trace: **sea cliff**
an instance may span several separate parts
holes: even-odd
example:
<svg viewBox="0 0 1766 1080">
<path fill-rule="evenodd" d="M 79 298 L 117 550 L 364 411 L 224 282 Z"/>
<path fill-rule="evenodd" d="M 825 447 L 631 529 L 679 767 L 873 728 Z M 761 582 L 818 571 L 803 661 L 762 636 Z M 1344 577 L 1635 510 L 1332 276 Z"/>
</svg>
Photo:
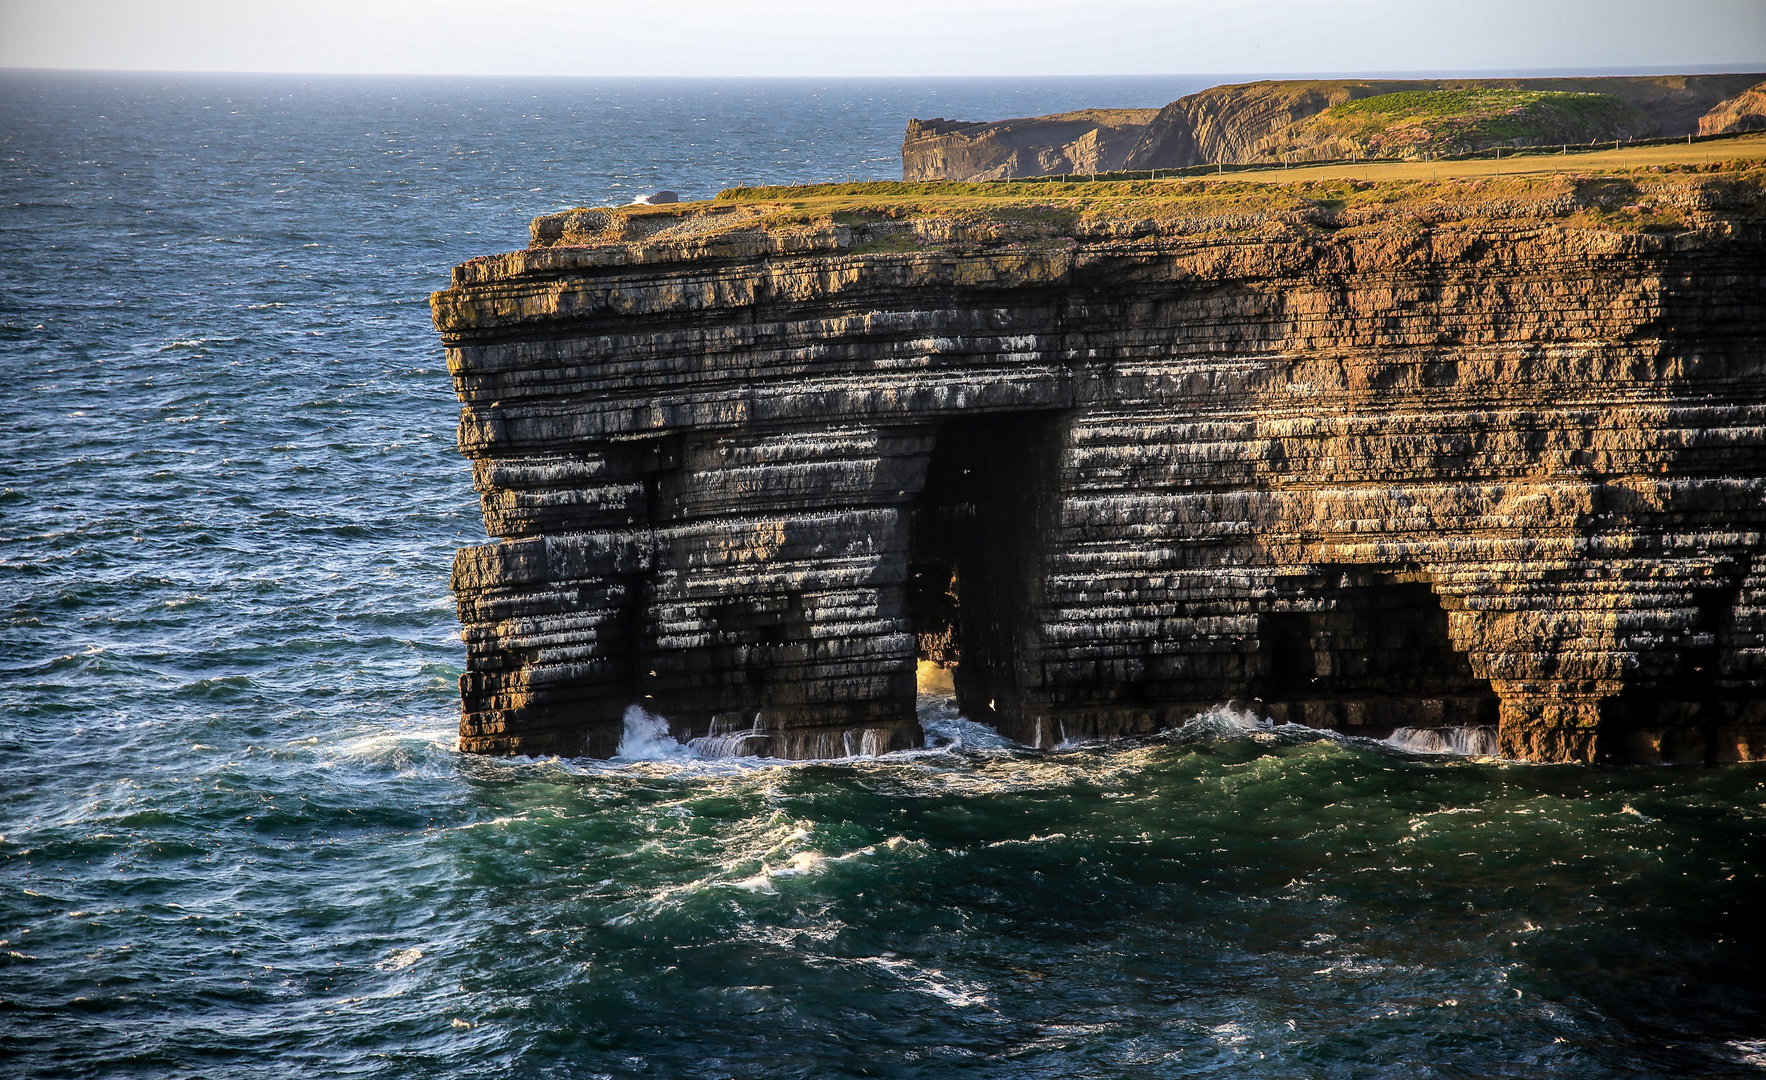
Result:
<svg viewBox="0 0 1766 1080">
<path fill-rule="evenodd" d="M 975 123 L 938 119 L 909 121 L 902 146 L 903 180 L 956 179 L 971 181 L 1046 175 L 1091 174 L 1122 169 L 1159 109 L 1093 109 L 1033 118 Z"/>
<path fill-rule="evenodd" d="M 1481 151 L 1494 146 L 1533 146 L 1756 130 L 1760 73 L 1631 77 L 1376 80 L 1372 79 L 1272 80 L 1212 87 L 1153 110 L 1091 109 L 1051 116 L 997 121 L 909 120 L 902 145 L 903 180 L 974 180 L 1072 174 L 1375 157 L 1418 157 Z M 1423 110 L 1421 131 L 1414 117 L 1398 117 L 1392 131 L 1369 131 L 1366 115 L 1337 117 L 1343 106 L 1399 96 L 1446 98 Z M 1481 104 L 1492 105 L 1497 124 L 1477 124 Z M 1453 121 L 1453 112 L 1470 113 L 1443 132 L 1429 119 Z"/>
<path fill-rule="evenodd" d="M 1503 754 L 1536 760 L 1721 761 L 1766 757 L 1766 171 L 1734 165 L 1587 176 L 1393 182 L 852 185 L 725 192 L 716 202 L 573 212 L 536 219 L 530 249 L 466 262 L 432 304 L 462 408 L 459 432 L 495 542 L 460 551 L 452 578 L 468 645 L 460 745 L 489 753 L 613 754 L 629 704 L 665 718 L 676 736 L 732 735 L 750 752 L 810 758 L 916 745 L 916 667 L 945 668 L 964 712 L 1032 746 L 1153 731 L 1230 700 L 1269 718 L 1382 737 L 1396 727 L 1496 728 Z"/>
</svg>

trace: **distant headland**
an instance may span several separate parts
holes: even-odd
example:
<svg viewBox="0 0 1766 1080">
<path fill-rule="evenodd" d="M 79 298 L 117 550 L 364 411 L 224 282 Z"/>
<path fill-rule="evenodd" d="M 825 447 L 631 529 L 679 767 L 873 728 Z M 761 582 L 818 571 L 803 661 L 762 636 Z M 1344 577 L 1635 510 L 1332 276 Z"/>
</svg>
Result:
<svg viewBox="0 0 1766 1080">
<path fill-rule="evenodd" d="M 1157 109 L 1090 109 L 1040 117 L 984 122 L 909 120 L 902 147 L 903 180 L 980 180 L 1221 166 L 1279 165 L 1346 159 L 1424 160 L 1508 149 L 1579 145 L 1736 133 L 1766 128 L 1766 73 L 1637 77 L 1268 81 L 1212 87 Z"/>
</svg>

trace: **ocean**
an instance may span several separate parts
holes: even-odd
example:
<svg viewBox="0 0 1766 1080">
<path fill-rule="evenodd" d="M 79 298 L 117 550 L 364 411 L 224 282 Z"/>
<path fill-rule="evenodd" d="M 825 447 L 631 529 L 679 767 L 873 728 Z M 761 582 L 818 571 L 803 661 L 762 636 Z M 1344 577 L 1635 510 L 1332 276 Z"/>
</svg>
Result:
<svg viewBox="0 0 1766 1080">
<path fill-rule="evenodd" d="M 468 467 L 451 444 L 457 411 L 426 302 L 457 261 L 523 246 L 532 215 L 667 188 L 698 198 L 734 184 L 895 177 L 907 118 L 995 119 L 1093 105 L 1156 106 L 1218 79 L 918 80 L 521 80 L 88 74 L 0 71 L 0 402 L 9 430 L 0 461 L 0 1075 L 26 1077 L 1342 1077 L 1728 1077 L 1766 1071 L 1766 768 L 1607 769 L 1510 763 L 1260 725 L 1224 707 L 1160 738 L 1035 752 L 927 704 L 929 747 L 872 759 L 795 763 L 701 757 L 633 735 L 627 761 L 485 760 L 453 751 L 462 648 L 446 583 L 454 548 L 485 539 Z"/>
</svg>

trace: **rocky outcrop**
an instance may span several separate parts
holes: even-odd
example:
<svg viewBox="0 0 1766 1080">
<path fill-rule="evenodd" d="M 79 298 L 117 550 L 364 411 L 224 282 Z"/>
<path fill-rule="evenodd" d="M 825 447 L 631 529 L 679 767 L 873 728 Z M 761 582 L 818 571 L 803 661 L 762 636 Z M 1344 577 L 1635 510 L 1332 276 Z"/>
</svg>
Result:
<svg viewBox="0 0 1766 1080">
<path fill-rule="evenodd" d="M 1273 81 L 1216 87 L 1180 99 L 1164 107 L 1152 121 L 1124 163 L 1131 169 L 1175 168 L 1201 164 L 1246 162 L 1261 159 L 1260 146 L 1292 124 L 1346 101 L 1387 93 L 1434 88 L 1428 81 Z"/>
<path fill-rule="evenodd" d="M 1093 173 L 1114 169 L 1145 170 L 1289 160 L 1323 160 L 1367 151 L 1329 125 L 1310 133 L 1288 129 L 1337 105 L 1376 96 L 1430 90 L 1517 90 L 1610 95 L 1624 106 L 1594 133 L 1574 124 L 1537 141 L 1546 142 L 1702 134 L 1701 117 L 1719 103 L 1760 81 L 1760 74 L 1639 77 L 1380 80 L 1293 80 L 1217 86 L 1180 99 L 1159 110 L 1095 110 L 995 123 L 910 120 L 902 149 L 904 180 L 972 180 Z M 1486 148 L 1483 143 L 1454 151 Z"/>
<path fill-rule="evenodd" d="M 460 745 L 484 753 L 612 754 L 626 707 L 642 702 L 683 737 L 745 731 L 750 751 L 806 758 L 914 745 L 916 663 L 947 665 L 963 710 L 1032 745 L 1156 730 L 1230 699 L 1279 719 L 1379 736 L 1393 728 L 1498 726 L 1503 753 L 1539 760 L 1737 760 L 1766 756 L 1766 177 L 1754 169 L 1618 177 L 1340 186 L 1093 184 L 1082 201 L 935 205 L 874 186 L 759 192 L 661 210 L 583 211 L 536 220 L 532 249 L 466 262 L 432 304 L 463 409 L 459 432 L 495 543 L 461 550 L 452 576 L 468 651 Z"/>
<path fill-rule="evenodd" d="M 909 121 L 902 145 L 903 181 L 938 179 L 984 180 L 1049 175 L 1093 174 L 1119 169 L 1158 109 L 1090 109 L 1048 116 L 992 122 L 967 122 L 938 119 Z"/>
<path fill-rule="evenodd" d="M 1766 129 L 1766 82 L 1761 82 L 1720 103 L 1699 119 L 1697 134 L 1702 136 L 1739 133 Z"/>
</svg>

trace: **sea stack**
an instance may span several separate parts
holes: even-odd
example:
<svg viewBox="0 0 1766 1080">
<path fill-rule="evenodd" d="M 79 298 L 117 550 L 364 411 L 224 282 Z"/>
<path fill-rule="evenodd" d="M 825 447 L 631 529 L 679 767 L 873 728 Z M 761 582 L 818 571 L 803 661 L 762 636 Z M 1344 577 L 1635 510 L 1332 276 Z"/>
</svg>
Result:
<svg viewBox="0 0 1766 1080">
<path fill-rule="evenodd" d="M 614 754 L 627 706 L 640 703 L 681 737 L 751 730 L 750 752 L 803 759 L 915 746 L 917 664 L 946 666 L 964 712 L 1031 746 L 1157 731 L 1227 701 L 1271 719 L 1380 737 L 1397 727 L 1496 728 L 1502 754 L 1540 761 L 1730 761 L 1766 757 L 1766 175 L 1757 163 L 1582 176 L 1382 182 L 1004 184 L 895 192 L 888 184 L 752 190 L 670 207 L 572 211 L 535 220 L 529 249 L 466 262 L 432 304 L 462 408 L 459 432 L 495 542 L 461 550 L 452 576 L 468 648 L 460 745 L 482 753 Z"/>
</svg>

